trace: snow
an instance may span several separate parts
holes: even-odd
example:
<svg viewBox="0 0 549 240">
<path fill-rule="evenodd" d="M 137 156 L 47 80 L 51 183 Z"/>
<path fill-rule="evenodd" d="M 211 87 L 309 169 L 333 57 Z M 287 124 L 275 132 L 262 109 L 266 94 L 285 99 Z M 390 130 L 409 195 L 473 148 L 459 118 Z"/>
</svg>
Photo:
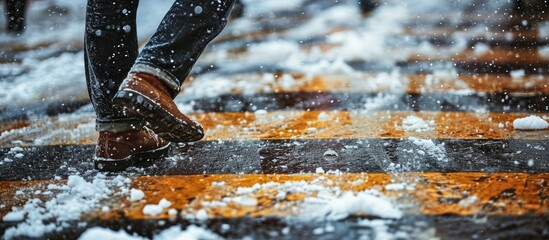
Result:
<svg viewBox="0 0 549 240">
<path fill-rule="evenodd" d="M 2 220 L 5 221 L 21 221 L 23 220 L 25 216 L 25 213 L 26 212 L 15 209 L 17 210 L 10 212 L 3 217 Z"/>
<path fill-rule="evenodd" d="M 177 209 L 169 209 L 168 212 L 169 215 L 174 216 L 172 215 L 177 215 L 178 212 Z"/>
<path fill-rule="evenodd" d="M 243 196 L 237 196 L 239 197 L 229 198 L 224 198 L 223 201 L 229 202 L 233 202 L 240 205 L 250 207 L 256 206 L 258 204 L 258 200 L 255 198 Z"/>
<path fill-rule="evenodd" d="M 49 102 L 68 99 L 76 99 L 84 100 L 88 98 L 84 73 L 83 52 L 77 53 L 64 53 L 56 57 L 51 57 L 43 60 L 39 60 L 31 58 L 25 58 L 19 68 L 23 69 L 28 72 L 17 77 L 12 81 L 0 81 L 0 108 L 20 106 L 38 102 Z M 0 69 L 6 67 L 5 65 L 0 65 Z"/>
<path fill-rule="evenodd" d="M 138 189 L 136 189 L 132 188 L 131 190 L 130 188 L 130 201 L 138 201 L 144 198 L 145 195 L 144 192 Z"/>
<path fill-rule="evenodd" d="M 194 225 L 190 225 L 184 230 L 179 226 L 174 226 L 162 231 L 151 239 L 158 240 L 170 240 L 174 239 L 187 240 L 213 240 L 224 239 L 216 234 L 208 230 Z M 141 240 L 148 239 L 143 237 L 135 235 L 131 235 L 124 231 L 125 230 L 114 231 L 110 229 L 98 227 L 94 227 L 85 231 L 77 240 L 94 240 L 98 239 L 121 240 Z"/>
<path fill-rule="evenodd" d="M 538 53 L 541 57 L 545 58 L 549 58 L 549 46 L 543 46 L 538 48 Z"/>
<path fill-rule="evenodd" d="M 322 112 L 317 116 L 317 120 L 322 121 L 326 121 L 330 119 L 330 115 L 329 114 L 325 112 Z"/>
<path fill-rule="evenodd" d="M 378 195 L 378 193 L 374 191 L 365 191 L 357 193 L 345 192 L 336 198 L 324 199 L 317 198 L 316 200 L 324 200 L 320 202 L 322 206 L 317 208 L 314 203 L 309 206 L 305 206 L 305 211 L 311 211 L 309 217 L 321 218 L 322 217 L 328 220 L 336 221 L 344 219 L 353 214 L 363 214 L 385 218 L 393 218 L 397 219 L 402 217 L 402 212 L 396 208 L 390 201 Z M 313 213 L 313 209 L 318 209 Z M 309 200 L 311 202 L 315 202 L 310 200 Z"/>
<path fill-rule="evenodd" d="M 95 240 L 99 239 L 120 240 L 143 240 L 147 238 L 140 237 L 136 236 L 132 236 L 123 230 L 115 231 L 109 229 L 98 227 L 94 227 L 85 231 L 78 239 L 79 240 Z"/>
<path fill-rule="evenodd" d="M 525 75 L 525 70 L 523 69 L 517 69 L 519 70 L 514 70 L 510 72 L 511 77 L 514 79 L 520 79 L 524 77 Z"/>
<path fill-rule="evenodd" d="M 549 123 L 545 120 L 540 117 L 532 115 L 527 117 L 515 119 L 513 122 L 513 127 L 518 130 L 541 130 L 546 129 L 549 127 Z"/>
<path fill-rule="evenodd" d="M 490 51 L 490 47 L 487 44 L 479 42 L 478 43 L 477 42 L 473 48 L 474 50 L 474 54 L 477 56 L 483 55 L 489 52 Z"/>
<path fill-rule="evenodd" d="M 162 198 L 159 202 L 158 204 L 149 204 L 145 205 L 142 211 L 145 215 L 155 216 L 163 213 L 165 208 L 166 209 L 169 208 L 172 204 L 171 202 L 164 198 Z"/>
<path fill-rule="evenodd" d="M 40 237 L 44 234 L 56 230 L 61 230 L 69 225 L 65 222 L 73 220 L 79 220 L 82 213 L 101 209 L 101 204 L 102 200 L 112 197 L 127 191 L 128 182 L 125 177 L 120 176 L 109 178 L 102 174 L 96 174 L 90 182 L 80 176 L 74 175 L 69 176 L 66 185 L 49 184 L 48 190 L 56 192 L 50 196 L 43 195 L 48 198 L 43 200 L 36 198 L 29 199 L 21 208 L 16 208 L 12 210 L 13 215 L 7 214 L 14 220 L 22 214 L 26 217 L 22 222 L 13 227 L 6 229 L 4 238 L 10 239 L 16 237 Z M 44 223 L 51 219 L 56 219 L 56 222 Z"/>
<path fill-rule="evenodd" d="M 415 185 L 410 184 L 406 183 L 390 183 L 392 184 L 387 184 L 384 188 L 388 191 L 396 191 L 409 190 L 413 190 L 415 189 Z"/>
<path fill-rule="evenodd" d="M 143 214 L 147 215 L 154 216 L 161 214 L 163 212 L 164 208 L 161 208 L 163 207 L 158 205 L 152 204 L 146 204 L 142 211 L 143 213 Z"/>
<path fill-rule="evenodd" d="M 439 161 L 447 162 L 448 160 L 446 157 L 446 151 L 444 145 L 444 143 L 440 144 L 436 144 L 430 139 L 421 139 L 413 137 L 409 137 L 408 139 L 414 144 L 421 149 L 418 149 L 426 153 L 430 156 L 434 158 Z"/>
<path fill-rule="evenodd" d="M 190 225 L 184 230 L 179 226 L 174 226 L 163 231 L 159 235 L 154 236 L 153 240 L 172 240 L 176 239 L 181 240 L 214 240 L 223 239 L 222 237 L 208 230 L 194 225 Z"/>
<path fill-rule="evenodd" d="M 435 121 L 433 120 L 426 121 L 423 119 L 414 115 L 410 115 L 402 120 L 402 125 L 404 130 L 406 131 L 421 132 L 432 131 L 435 129 L 432 127 L 435 123 Z"/>
<path fill-rule="evenodd" d="M 394 104 L 398 101 L 398 97 L 394 95 L 382 93 L 378 93 L 375 97 L 366 99 L 364 105 L 364 114 L 370 114 L 370 111 L 372 111 Z"/>
<path fill-rule="evenodd" d="M 167 208 L 169 208 L 172 204 L 171 202 L 164 198 L 162 198 L 158 204 L 158 205 L 164 209 Z"/>
<path fill-rule="evenodd" d="M 274 205 L 275 208 L 286 206 L 290 203 L 296 205 L 292 208 L 292 214 L 296 220 L 303 221 L 322 221 L 326 220 L 333 221 L 340 220 L 352 215 L 364 215 L 385 218 L 400 218 L 403 212 L 379 191 L 374 189 L 370 189 L 356 192 L 350 191 L 343 191 L 332 181 L 321 175 L 310 181 L 267 182 L 262 184 L 257 183 L 250 187 L 239 187 L 235 190 L 230 190 L 226 197 L 221 200 L 207 201 L 201 201 L 202 208 L 194 214 L 187 215 L 188 218 L 198 219 L 201 214 L 207 216 L 207 209 L 219 207 L 228 207 L 227 203 L 234 202 L 243 205 L 243 200 L 250 201 L 250 205 L 257 204 L 256 194 L 268 192 L 273 192 L 282 205 Z M 293 201 L 287 202 L 285 199 L 288 193 L 297 194 L 303 194 L 307 197 L 301 201 Z"/>
<path fill-rule="evenodd" d="M 466 198 L 460 200 L 458 203 L 460 206 L 469 206 L 474 203 L 478 201 L 478 197 L 473 195 L 474 196 L 470 196 Z"/>
</svg>

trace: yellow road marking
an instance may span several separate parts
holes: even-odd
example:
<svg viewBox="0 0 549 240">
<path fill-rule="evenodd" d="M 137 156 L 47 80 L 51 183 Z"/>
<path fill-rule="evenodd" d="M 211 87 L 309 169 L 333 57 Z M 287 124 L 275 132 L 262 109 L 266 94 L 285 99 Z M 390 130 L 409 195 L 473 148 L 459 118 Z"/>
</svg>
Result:
<svg viewBox="0 0 549 240">
<path fill-rule="evenodd" d="M 111 208 L 110 213 L 87 213 L 85 217 L 99 217 L 106 219 L 124 217 L 132 219 L 159 218 L 169 217 L 166 210 L 162 215 L 152 217 L 141 213 L 145 204 L 157 204 L 163 197 L 172 202 L 171 208 L 179 210 L 183 216 L 194 216 L 202 209 L 210 217 L 219 218 L 281 216 L 294 216 L 306 213 L 300 212 L 306 198 L 318 197 L 319 189 L 331 191 L 331 197 L 336 199 L 340 192 L 350 191 L 355 193 L 372 189 L 376 189 L 393 202 L 403 211 L 412 214 L 440 215 L 445 214 L 470 215 L 480 214 L 495 215 L 549 214 L 549 189 L 547 185 L 549 173 L 534 174 L 518 173 L 424 173 L 399 173 L 397 177 L 386 173 L 365 173 L 329 175 L 306 174 L 286 175 L 257 175 L 253 174 L 237 175 L 145 176 L 133 178 L 132 187 L 144 191 L 146 197 L 143 201 L 131 202 L 127 199 L 112 198 L 104 202 Z M 0 216 L 4 215 L 14 206 L 19 206 L 30 196 L 20 195 L 15 198 L 15 191 L 22 187 L 29 189 L 43 189 L 50 183 L 61 183 L 53 181 L 0 182 L 0 192 L 4 197 L 0 199 L 0 203 L 8 206 L 0 210 Z M 257 203 L 248 205 L 230 199 L 239 198 L 257 199 Z M 291 186 L 315 186 L 303 191 Z M 403 184 L 404 188 L 390 188 L 389 184 Z M 261 187 L 252 188 L 256 184 Z M 334 189 L 339 188 L 339 193 Z"/>
<path fill-rule="evenodd" d="M 402 112 L 336 111 L 280 111 L 259 114 L 238 112 L 218 113 L 190 114 L 190 117 L 200 122 L 206 130 L 206 136 L 203 140 L 270 140 L 293 139 L 373 139 L 377 138 L 394 139 L 413 137 L 420 138 L 473 139 L 506 139 L 545 140 L 549 139 L 549 130 L 527 131 L 513 130 L 513 120 L 532 114 L 490 113 L 449 112 Z M 79 144 L 94 144 L 97 136 L 93 126 L 93 117 L 88 115 L 73 119 L 69 122 L 63 121 L 56 121 L 55 118 L 34 122 L 19 132 L 13 130 L 8 134 L 4 134 L 0 140 L 2 146 L 10 146 L 15 141 L 20 141 L 22 145 L 56 145 Z M 403 120 L 412 115 L 424 119 L 431 127 L 422 131 L 408 130 L 403 124 Z M 535 114 L 542 117 L 547 116 L 542 114 Z"/>
</svg>

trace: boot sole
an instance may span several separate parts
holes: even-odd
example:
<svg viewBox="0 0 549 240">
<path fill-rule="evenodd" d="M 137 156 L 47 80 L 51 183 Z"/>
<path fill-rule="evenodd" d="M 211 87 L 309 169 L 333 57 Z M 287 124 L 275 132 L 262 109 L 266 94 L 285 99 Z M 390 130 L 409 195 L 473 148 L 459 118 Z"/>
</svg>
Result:
<svg viewBox="0 0 549 240">
<path fill-rule="evenodd" d="M 104 172 L 111 172 L 122 171 L 130 167 L 147 167 L 152 165 L 156 161 L 164 157 L 169 156 L 172 144 L 168 142 L 168 144 L 160 148 L 149 151 L 134 154 L 122 159 L 112 159 L 94 158 L 94 166 L 96 170 Z"/>
<path fill-rule="evenodd" d="M 161 106 L 146 96 L 136 91 L 128 89 L 123 89 L 118 92 L 113 99 L 113 103 L 123 108 L 123 111 L 130 116 L 141 117 L 150 123 L 152 129 L 157 135 L 165 140 L 172 142 L 190 142 L 197 141 L 203 138 L 204 134 L 202 130 L 190 125 L 183 119 L 177 118 L 167 111 Z"/>
</svg>

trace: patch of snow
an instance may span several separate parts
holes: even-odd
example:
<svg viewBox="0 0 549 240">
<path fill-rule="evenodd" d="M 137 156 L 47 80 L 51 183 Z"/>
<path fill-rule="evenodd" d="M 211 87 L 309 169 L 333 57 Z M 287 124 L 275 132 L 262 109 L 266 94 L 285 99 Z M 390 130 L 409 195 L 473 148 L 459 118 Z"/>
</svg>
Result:
<svg viewBox="0 0 549 240">
<path fill-rule="evenodd" d="M 223 239 L 222 237 L 209 230 L 194 225 L 190 225 L 184 230 L 179 226 L 174 226 L 169 228 L 154 236 L 154 240 L 171 240 L 175 239 L 196 240 L 216 240 Z"/>
<path fill-rule="evenodd" d="M 64 53 L 56 57 L 52 57 L 44 60 L 40 60 L 29 58 L 25 58 L 21 64 L 28 72 L 15 78 L 13 81 L 0 81 L 0 108 L 20 106 L 38 102 L 47 102 L 70 99 L 79 99 L 84 100 L 88 98 L 84 73 L 84 57 L 82 51 L 77 53 Z M 0 64 L 0 69 L 4 66 Z"/>
<path fill-rule="evenodd" d="M 142 211 L 143 213 L 143 214 L 147 215 L 154 216 L 161 214 L 163 212 L 164 208 L 161 207 L 161 206 L 153 204 L 146 204 Z"/>
<path fill-rule="evenodd" d="M 10 212 L 3 217 L 3 221 L 20 221 L 24 220 L 25 214 L 26 213 L 22 210 L 16 209 L 14 211 Z"/>
<path fill-rule="evenodd" d="M 538 53 L 541 57 L 545 58 L 549 58 L 549 46 L 543 46 L 538 48 Z"/>
<path fill-rule="evenodd" d="M 245 197 L 255 199 L 255 194 L 266 191 L 270 192 L 275 191 L 277 198 L 285 204 L 286 206 L 287 202 L 283 201 L 288 193 L 301 193 L 307 196 L 302 202 L 294 202 L 291 204 L 297 204 L 292 211 L 296 215 L 297 219 L 308 221 L 339 220 L 347 217 L 351 215 L 364 215 L 375 216 L 385 218 L 400 218 L 403 213 L 377 190 L 367 190 L 358 192 L 346 191 L 342 191 L 330 180 L 323 177 L 320 177 L 310 182 L 303 181 L 271 182 L 260 184 L 255 184 L 250 187 L 239 187 L 232 193 L 228 193 L 226 198 L 222 201 L 231 201 L 236 197 Z M 214 207 L 226 207 L 226 205 L 217 204 L 218 200 L 211 202 L 202 202 L 203 207 L 200 211 L 206 211 L 207 206 Z M 199 214 L 198 212 L 191 217 L 195 217 Z"/>
<path fill-rule="evenodd" d="M 115 231 L 114 231 L 110 229 L 98 227 L 94 227 L 89 229 L 88 229 L 77 239 L 80 240 L 95 240 L 99 239 L 120 240 L 142 240 L 147 239 L 142 237 L 129 235 L 128 233 L 123 230 Z"/>
<path fill-rule="evenodd" d="M 169 207 L 173 204 L 171 202 L 164 198 L 163 198 L 159 201 L 158 205 L 164 209 Z"/>
<path fill-rule="evenodd" d="M 404 130 L 407 131 L 421 132 L 432 131 L 434 130 L 434 127 L 435 121 L 433 120 L 426 121 L 423 119 L 414 115 L 410 115 L 402 120 L 402 125 Z"/>
<path fill-rule="evenodd" d="M 514 70 L 510 71 L 510 74 L 513 79 L 520 79 L 524 77 L 525 77 L 526 73 L 525 75 L 525 70 L 523 69 L 517 69 L 519 70 Z"/>
<path fill-rule="evenodd" d="M 436 145 L 431 139 L 420 139 L 413 137 L 408 138 L 408 139 L 422 150 L 432 157 L 439 161 L 447 162 L 448 160 L 446 157 L 446 150 L 444 146 L 444 143 Z"/>
<path fill-rule="evenodd" d="M 132 188 L 131 190 L 130 188 L 130 201 L 138 201 L 144 198 L 145 197 L 145 193 L 141 190 Z"/>
<path fill-rule="evenodd" d="M 473 53 L 477 56 L 483 55 L 489 52 L 490 51 L 490 47 L 487 44 L 479 42 L 478 43 L 477 42 L 473 48 Z"/>
<path fill-rule="evenodd" d="M 309 205 L 305 205 L 305 212 L 311 211 L 307 217 L 311 217 L 315 219 L 323 218 L 335 221 L 344 219 L 353 214 L 363 214 L 371 216 L 375 216 L 385 218 L 395 218 L 397 219 L 402 217 L 402 212 L 396 208 L 390 201 L 381 196 L 375 191 L 365 191 L 357 193 L 345 192 L 334 198 L 323 199 L 322 197 L 315 198 L 313 202 L 310 198 L 309 201 Z"/>
<path fill-rule="evenodd" d="M 23 213 L 26 216 L 23 222 L 5 230 L 4 238 L 10 239 L 16 237 L 27 237 L 38 238 L 47 233 L 57 230 L 59 231 L 68 226 L 67 221 L 75 220 L 79 220 L 82 213 L 101 209 L 101 201 L 122 193 L 127 191 L 128 182 L 125 177 L 120 176 L 109 178 L 102 174 L 97 174 L 90 182 L 86 181 L 83 177 L 75 175 L 69 176 L 66 185 L 49 184 L 48 189 L 56 192 L 48 199 L 43 200 L 36 198 L 30 199 L 20 208 L 15 209 L 11 212 Z M 48 221 L 55 218 L 55 222 Z M 43 195 L 49 197 L 50 195 Z"/>
<path fill-rule="evenodd" d="M 311 61 L 310 58 L 299 54 L 294 54 L 284 61 L 282 64 L 282 66 L 292 71 L 296 71 L 306 73 L 308 77 L 315 75 L 336 74 L 340 74 L 357 75 L 358 73 L 341 58 L 337 58 L 334 60 L 320 59 L 316 61 Z"/>
<path fill-rule="evenodd" d="M 169 215 L 174 216 L 172 215 L 177 215 L 178 212 L 177 209 L 169 209 L 168 212 Z"/>
<path fill-rule="evenodd" d="M 538 25 L 538 38 L 547 40 L 548 38 L 549 40 L 549 23 L 547 20 L 546 22 L 540 23 Z"/>
<path fill-rule="evenodd" d="M 322 112 L 317 116 L 317 120 L 322 121 L 326 121 L 330 119 L 330 115 L 325 112 Z"/>
<path fill-rule="evenodd" d="M 369 113 L 369 111 L 372 111 L 380 109 L 386 106 L 390 106 L 391 104 L 395 104 L 398 100 L 397 96 L 381 93 L 380 93 L 376 95 L 376 97 L 371 98 L 367 98 L 365 101 L 364 107 L 365 109 L 364 113 Z"/>
<path fill-rule="evenodd" d="M 390 183 L 392 184 L 388 184 L 383 188 L 388 191 L 396 191 L 409 190 L 413 190 L 415 189 L 415 185 L 406 183 Z"/>
<path fill-rule="evenodd" d="M 549 127 L 549 123 L 540 117 L 532 115 L 531 116 L 527 116 L 529 117 L 515 119 L 513 122 L 513 127 L 518 130 L 541 130 L 546 129 Z"/>
<path fill-rule="evenodd" d="M 458 202 L 459 205 L 464 206 L 468 206 L 478 201 L 478 197 L 473 195 L 474 196 L 470 196 L 466 198 L 462 199 Z"/>
<path fill-rule="evenodd" d="M 230 198 L 224 198 L 223 201 L 228 202 L 233 202 L 239 205 L 250 207 L 256 206 L 258 204 L 258 200 L 255 198 L 244 196 L 236 196 L 238 197 Z"/>
<path fill-rule="evenodd" d="M 262 115 L 266 115 L 267 114 L 267 110 L 261 109 L 260 110 L 256 110 L 254 113 L 254 115 L 258 116 Z"/>
<path fill-rule="evenodd" d="M 257 62 L 265 59 L 270 61 L 275 60 L 284 60 L 292 54 L 300 51 L 299 44 L 293 41 L 283 40 L 273 40 L 264 42 L 252 44 L 247 48 L 248 55 L 247 56 L 247 61 Z"/>
</svg>

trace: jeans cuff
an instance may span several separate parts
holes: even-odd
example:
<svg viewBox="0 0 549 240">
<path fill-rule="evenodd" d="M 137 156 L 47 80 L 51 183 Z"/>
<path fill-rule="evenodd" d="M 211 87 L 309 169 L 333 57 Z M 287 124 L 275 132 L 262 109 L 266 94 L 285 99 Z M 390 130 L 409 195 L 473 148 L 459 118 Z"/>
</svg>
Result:
<svg viewBox="0 0 549 240">
<path fill-rule="evenodd" d="M 152 75 L 158 78 L 166 84 L 171 91 L 173 98 L 179 93 L 180 89 L 180 80 L 171 73 L 161 68 L 154 65 L 154 64 L 146 62 L 138 62 L 133 65 L 129 73 L 144 73 Z"/>
<path fill-rule="evenodd" d="M 125 118 L 123 119 L 96 119 L 96 131 L 101 132 L 111 132 L 116 133 L 121 132 L 134 131 L 142 129 L 146 125 L 146 121 L 138 119 L 132 118 Z"/>
</svg>

